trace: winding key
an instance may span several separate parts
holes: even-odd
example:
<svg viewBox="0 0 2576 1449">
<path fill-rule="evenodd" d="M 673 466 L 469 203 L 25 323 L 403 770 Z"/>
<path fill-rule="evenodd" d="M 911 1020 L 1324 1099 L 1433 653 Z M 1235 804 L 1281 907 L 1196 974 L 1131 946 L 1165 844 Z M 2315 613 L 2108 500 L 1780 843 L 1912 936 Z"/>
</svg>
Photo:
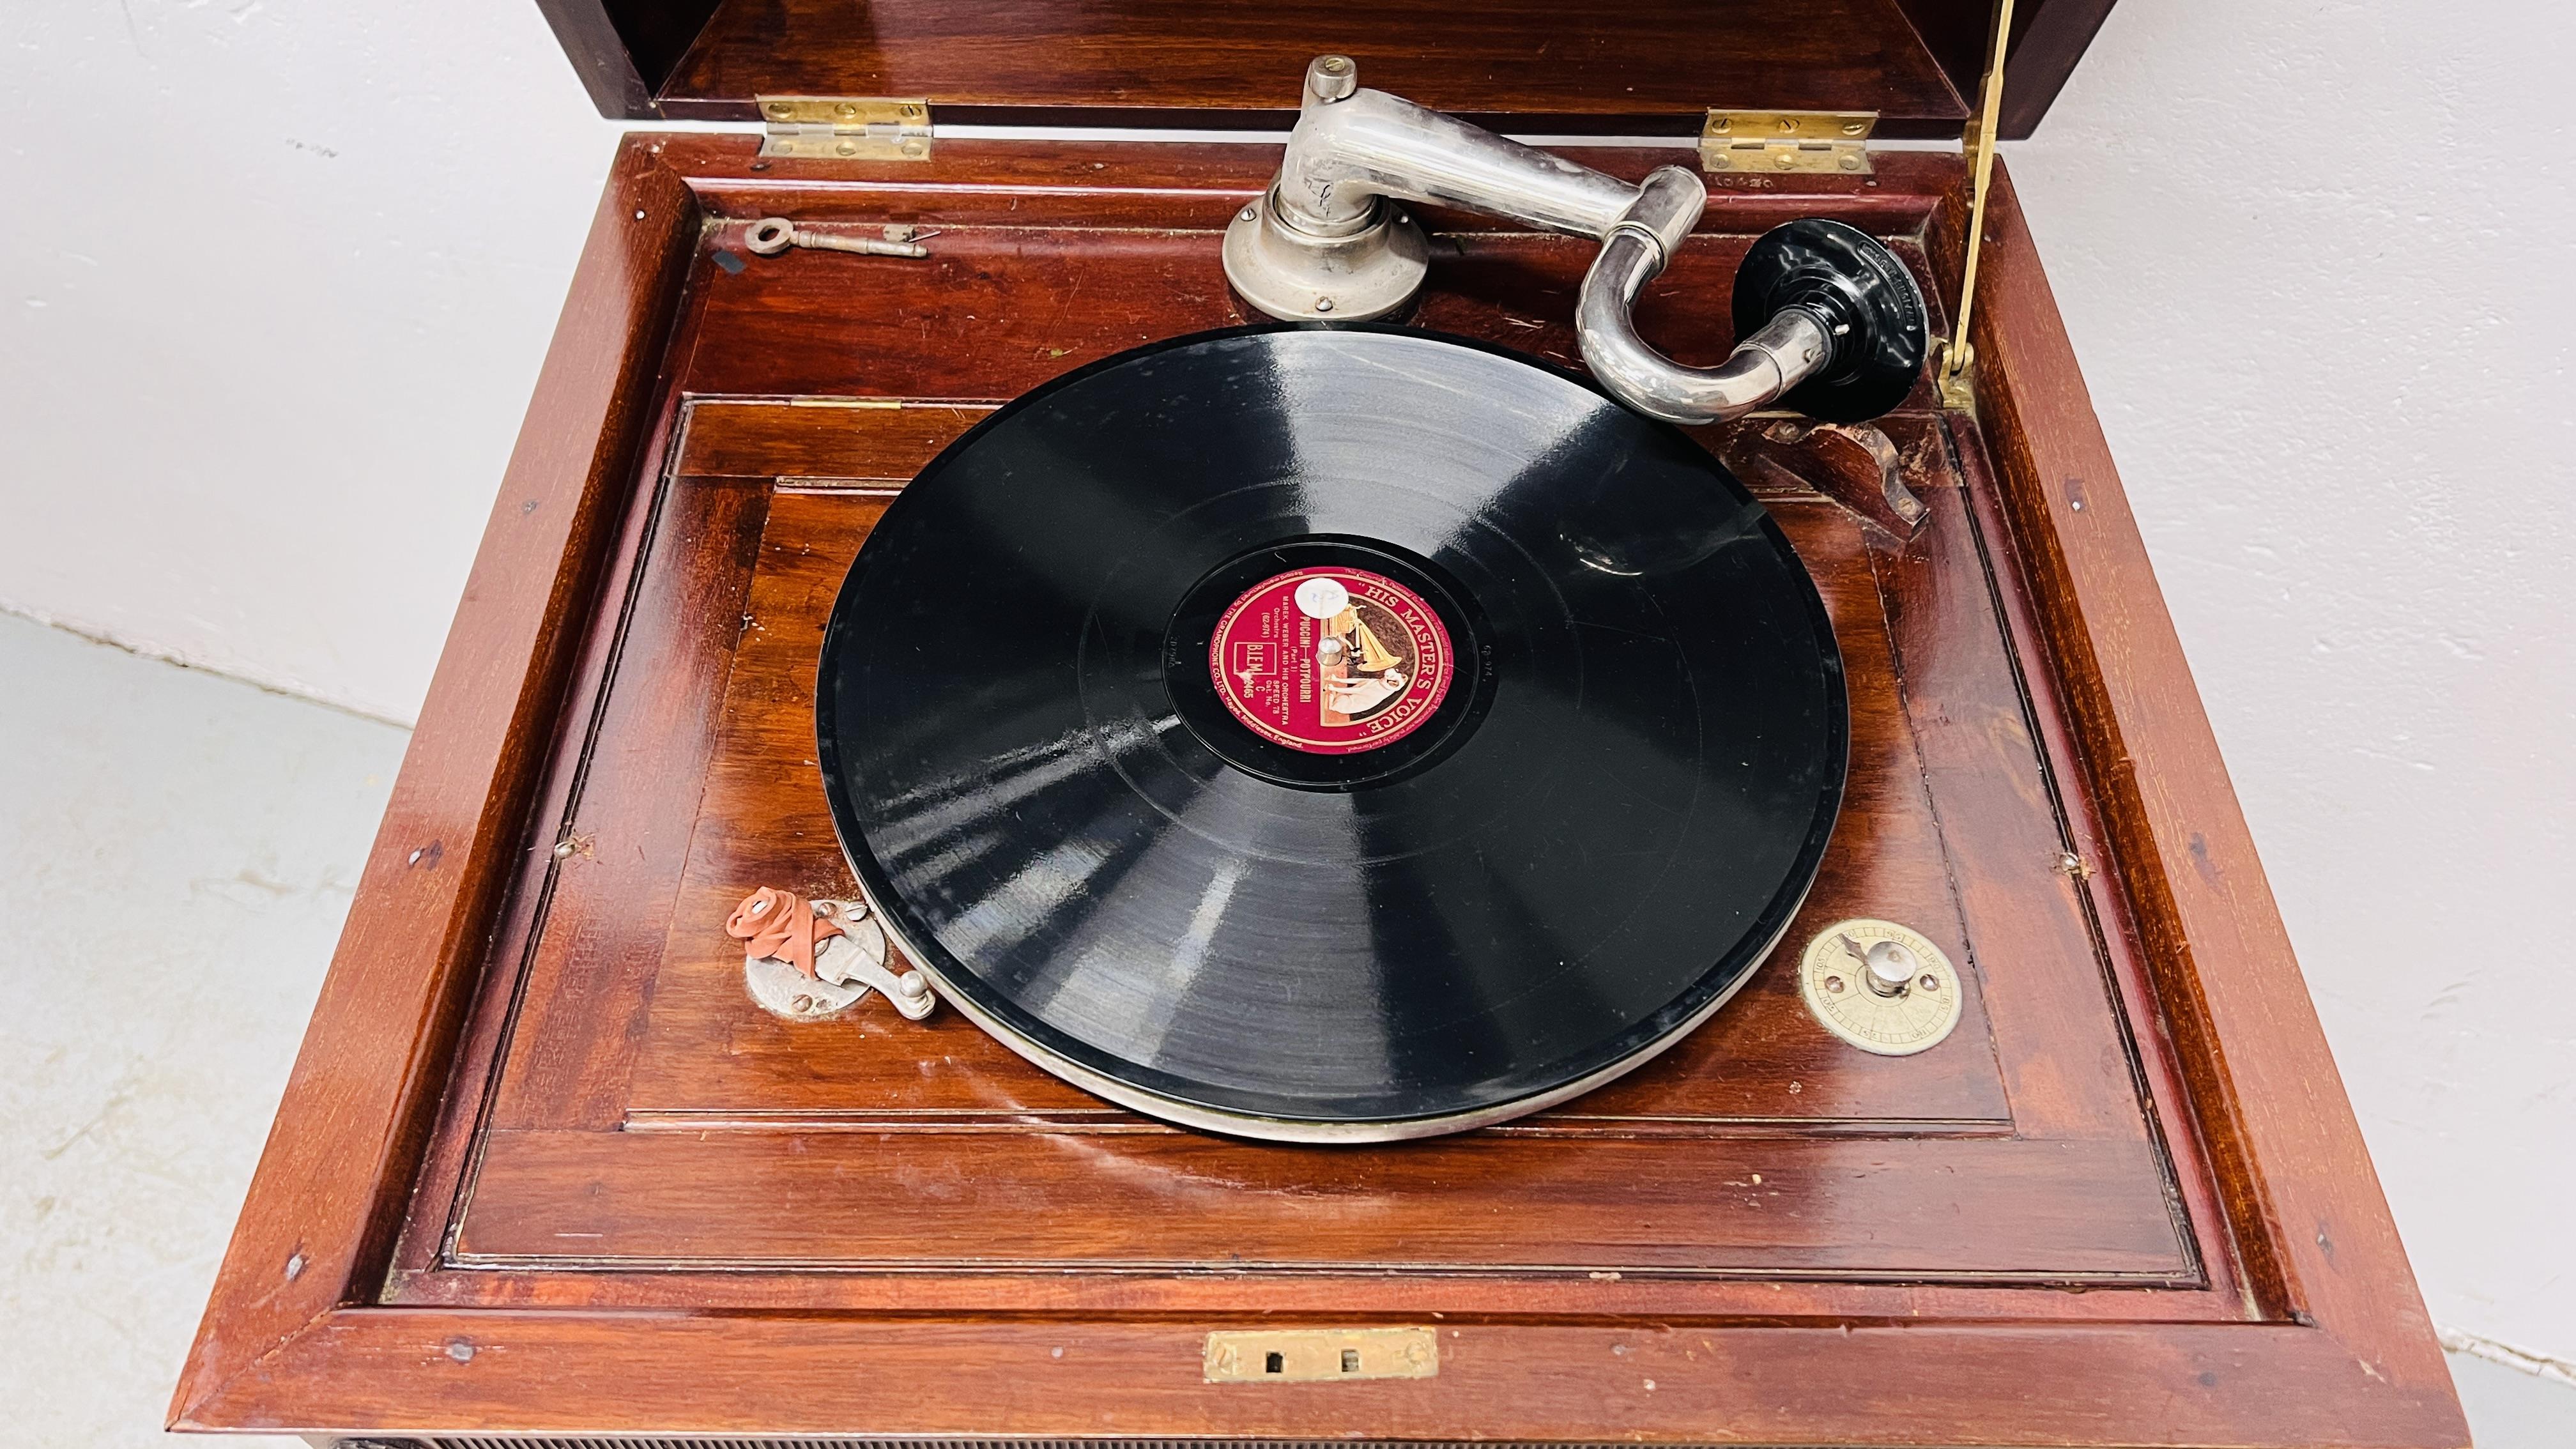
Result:
<svg viewBox="0 0 2576 1449">
<path fill-rule="evenodd" d="M 929 256 L 927 248 L 916 241 L 839 235 L 801 228 L 787 218 L 771 217 L 752 224 L 746 236 L 746 248 L 758 256 L 778 256 L 793 247 L 847 252 L 856 254 L 920 258 Z"/>
</svg>

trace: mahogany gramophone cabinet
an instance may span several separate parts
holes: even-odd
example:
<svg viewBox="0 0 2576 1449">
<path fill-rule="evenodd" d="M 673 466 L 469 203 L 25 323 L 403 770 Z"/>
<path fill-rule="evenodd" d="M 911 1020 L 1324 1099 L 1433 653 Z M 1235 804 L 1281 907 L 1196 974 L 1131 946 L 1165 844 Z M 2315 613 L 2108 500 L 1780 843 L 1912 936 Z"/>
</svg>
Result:
<svg viewBox="0 0 2576 1449">
<path fill-rule="evenodd" d="M 175 1427 L 446 1445 L 690 1440 L 2328 1446 L 2464 1446 L 2457 1402 L 2006 174 L 1986 138 L 2028 134 L 2100 24 L 2109 0 L 2022 0 L 1992 89 L 1995 15 L 1946 0 L 1604 5 L 981 0 L 542 0 L 601 110 L 632 119 L 418 727 L 171 1413 Z M 1800 216 L 1861 227 L 1904 259 L 1945 340 L 1895 411 L 1851 427 L 1769 412 L 1694 431 L 1764 502 L 1819 588 L 1850 697 L 1848 788 L 1813 888 L 1773 959 L 1707 1023 L 1630 1076 L 1528 1118 L 1419 1142 L 1296 1146 L 1166 1126 L 1043 1073 L 947 1006 L 914 1023 L 875 997 L 827 1020 L 784 1020 L 753 1003 L 726 913 L 753 887 L 852 896 L 816 762 L 816 661 L 833 595 L 869 530 L 927 461 L 1003 402 L 1127 347 L 1261 319 L 1226 282 L 1224 232 L 1267 194 L 1311 58 L 1339 54 L 1372 86 L 1632 180 L 1677 161 L 1706 182 L 1707 211 L 1636 305 L 1638 332 L 1680 359 L 1726 355 L 1731 278 L 1755 235 Z M 1402 322 L 1575 366 L 1574 304 L 1596 242 L 1427 205 L 1428 281 Z M 1798 948 L 1847 917 L 1901 920 L 1956 965 L 1961 999 L 1950 1035 L 1911 1056 L 1856 1050 L 1801 999 Z M 760 122 L 729 133 L 654 129 L 664 119 Z"/>
</svg>

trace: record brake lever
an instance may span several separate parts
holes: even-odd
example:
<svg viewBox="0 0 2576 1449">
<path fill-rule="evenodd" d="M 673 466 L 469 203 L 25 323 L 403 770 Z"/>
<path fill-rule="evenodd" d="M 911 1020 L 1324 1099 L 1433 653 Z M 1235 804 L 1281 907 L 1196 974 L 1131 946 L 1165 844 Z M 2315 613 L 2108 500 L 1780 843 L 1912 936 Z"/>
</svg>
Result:
<svg viewBox="0 0 2576 1449">
<path fill-rule="evenodd" d="M 1663 166 L 1635 185 L 1383 92 L 1360 89 L 1351 59 L 1331 54 L 1309 63 L 1300 114 L 1275 183 L 1229 224 L 1222 254 L 1234 290 L 1260 312 L 1286 320 L 1363 321 L 1395 314 L 1413 298 L 1428 271 L 1428 242 L 1400 201 L 1445 203 L 1603 242 L 1579 293 L 1574 327 L 1583 357 L 1600 383 L 1640 413 L 1688 425 L 1728 420 L 1775 402 L 1830 422 L 1862 422 L 1894 408 L 1916 384 L 1928 348 L 1928 312 L 1910 272 L 1883 244 L 1854 227 L 1817 217 L 1788 222 L 1759 238 L 1739 266 L 1733 290 L 1733 316 L 1743 341 L 1713 369 L 1676 364 L 1643 340 L 1633 324 L 1634 301 L 1689 235 L 1705 208 L 1706 185 L 1686 167 Z"/>
</svg>

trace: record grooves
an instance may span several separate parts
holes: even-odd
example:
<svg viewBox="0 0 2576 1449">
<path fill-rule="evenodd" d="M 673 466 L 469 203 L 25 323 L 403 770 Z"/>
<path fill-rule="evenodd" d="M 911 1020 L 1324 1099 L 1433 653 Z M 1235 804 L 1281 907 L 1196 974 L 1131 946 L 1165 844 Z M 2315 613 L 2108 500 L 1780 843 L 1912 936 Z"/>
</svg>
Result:
<svg viewBox="0 0 2576 1449">
<path fill-rule="evenodd" d="M 1814 585 L 1761 505 L 1678 430 L 1627 412 L 1577 377 L 1497 349 L 1398 329 L 1269 327 L 1188 337 L 1102 361 L 1015 400 L 945 451 L 889 506 L 850 571 L 826 632 L 817 703 L 820 758 L 842 847 L 896 940 L 964 1013 L 1041 1066 L 1119 1103 L 1190 1126 L 1288 1140 L 1378 1140 L 1448 1131 L 1537 1110 L 1636 1066 L 1713 1012 L 1772 948 L 1811 881 L 1841 800 L 1847 723 L 1839 654 Z"/>
</svg>

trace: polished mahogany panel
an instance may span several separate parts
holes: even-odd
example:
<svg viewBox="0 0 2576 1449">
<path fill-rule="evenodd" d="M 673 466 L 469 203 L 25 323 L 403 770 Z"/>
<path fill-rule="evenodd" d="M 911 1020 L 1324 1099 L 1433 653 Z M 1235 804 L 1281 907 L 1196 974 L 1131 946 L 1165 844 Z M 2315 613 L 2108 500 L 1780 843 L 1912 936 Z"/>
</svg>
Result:
<svg viewBox="0 0 2576 1449">
<path fill-rule="evenodd" d="M 1805 1013 L 1779 964 L 1712 1024 L 1630 1079 L 1524 1124 L 1442 1144 L 1290 1150 L 1181 1133 L 1110 1109 L 1028 1066 L 950 1012 L 914 1026 L 877 1003 L 826 1023 L 783 1023 L 753 1009 L 742 991 L 738 948 L 718 927 L 749 881 L 823 895 L 850 891 L 810 765 L 814 646 L 840 574 L 884 501 L 879 490 L 791 485 L 771 498 L 692 848 L 636 1058 L 623 1133 L 506 1130 L 490 1144 L 458 1245 L 459 1262 L 851 1263 L 1119 1269 L 1273 1265 L 1601 1272 L 1801 1270 L 1814 1275 L 2198 1281 L 2142 1138 L 2087 1144 L 2015 1140 L 1982 1007 L 1948 1043 L 1916 1059 L 1873 1058 L 1830 1039 Z M 1853 804 L 1800 930 L 1867 909 L 1922 923 L 1955 954 L 2071 994 L 2100 988 L 2078 921 L 2067 955 L 1972 949 L 1960 931 L 1913 731 L 1904 718 L 1873 559 L 1854 520 L 1820 499 L 1776 498 L 1774 506 L 1823 580 L 1844 636 L 1857 701 Z M 578 829 L 557 909 L 616 854 L 616 833 Z M 1057 1165 L 1066 1136 L 1083 1137 L 1097 1172 L 1067 1179 Z M 741 495 L 761 485 L 680 479 L 674 492 Z M 663 678 L 674 665 L 651 651 L 621 664 Z M 1638 1200 L 1637 1181 L 1657 1183 L 1660 1213 Z M 2056 862 L 2039 858 L 2030 879 L 2048 882 Z M 800 409 L 769 409 L 794 434 Z M 996 1217 L 1021 1225 L 997 1244 Z M 2035 1194 L 2063 1201 L 2034 1214 Z"/>
<path fill-rule="evenodd" d="M 1314 55 L 1341 51 L 1358 59 L 1364 83 L 1445 110 L 1527 130 L 1557 125 L 1598 132 L 1619 125 L 1695 134 L 1708 107 L 1870 110 L 1955 131 L 1967 108 L 1895 0 L 1815 0 L 1790 19 L 1753 0 L 1646 0 L 1578 12 L 1551 0 L 1481 0 L 1472 4 L 1389 4 L 1374 0 L 1298 0 L 1256 5 L 1187 0 L 1117 0 L 1109 4 L 1013 0 L 871 0 L 866 5 L 802 0 L 732 0 L 718 7 L 660 91 L 664 114 L 754 114 L 743 102 L 759 94 L 929 97 L 941 120 L 1283 128 L 1293 118 L 1306 65 Z"/>
<path fill-rule="evenodd" d="M 703 264 L 676 461 L 655 512 L 557 868 L 453 1244 L 458 1262 L 959 1264 L 1109 1270 L 1244 1263 L 1505 1273 L 1545 1262 L 1611 1271 L 2200 1282 L 2200 1248 L 2174 1217 L 2164 1148 L 2150 1129 L 2099 953 L 2062 863 L 2064 842 L 1948 454 L 1925 414 L 1890 420 L 1942 522 L 1901 546 L 1810 490 L 1772 491 L 1771 503 L 1825 593 L 1850 670 L 1854 731 L 1851 798 L 1790 949 L 1828 921 L 1869 913 L 1915 923 L 1969 969 L 1972 1003 L 1958 1035 L 1916 1059 L 1876 1058 L 1835 1041 L 1804 1012 L 1784 956 L 1710 1025 L 1627 1081 L 1476 1141 L 1347 1151 L 1382 1183 L 1344 1227 L 1309 1210 L 1292 1242 L 1215 1207 L 1149 1211 L 1187 1183 L 1267 1181 L 1293 1153 L 1169 1131 L 1107 1107 L 1029 1066 L 949 1012 L 915 1027 L 876 1003 L 826 1023 L 780 1023 L 749 1003 L 723 916 L 754 885 L 850 895 L 815 771 L 811 698 L 823 613 L 882 502 L 927 447 L 983 411 L 994 400 L 1132 339 L 1237 315 L 1208 270 L 1208 233 L 943 225 L 930 264 L 798 252 L 732 269 Z M 1419 314 L 1423 323 L 1554 352 L 1560 334 L 1522 317 L 1571 292 L 1589 248 L 1571 239 L 1467 233 Z M 1625 1185 L 1642 1175 L 1720 1205 L 1757 1175 L 1875 1182 L 1783 1212 L 1696 1223 L 1657 1252 L 1622 1239 Z M 1723 345 L 1717 296 L 1746 238 L 1715 233 L 1694 246 L 1649 315 L 1691 348 Z M 973 1151 L 983 1193 L 877 1199 L 836 1186 L 907 1153 Z M 1042 1217 L 1085 1200 L 1102 1220 L 1077 1246 L 1032 1239 L 1010 1253 L 975 1247 L 1000 1201 Z M 1543 1162 L 1589 1188 L 1545 1214 L 1513 1211 L 1532 1186 L 1494 1161 Z M 1068 1138 L 1108 1172 L 1057 1199 Z M 1487 1232 L 1435 1247 L 1460 1219 L 1531 1222 L 1531 1242 Z M 1991 878 L 1993 925 L 1980 929 L 1965 910 Z M 561 1222 L 576 1203 L 621 1220 Z M 670 789 L 675 768 L 704 776 L 699 791 Z M 921 351 L 921 337 L 979 340 Z"/>
<path fill-rule="evenodd" d="M 1822 589 L 1852 676 L 1853 794 L 1794 942 L 1833 912 L 1880 911 L 1931 932 L 1974 988 L 1957 1036 L 1912 1061 L 1865 1057 L 1821 1034 L 1785 988 L 1784 960 L 1668 1059 L 1547 1115 L 1460 1138 L 1352 1151 L 1259 1147 L 1176 1131 L 1090 1102 L 943 1014 L 916 1027 L 869 1001 L 839 1020 L 788 1026 L 751 1006 L 721 914 L 751 884 L 846 887 L 811 771 L 813 645 L 832 591 L 890 492 L 993 402 L 1133 342 L 1238 320 L 1216 274 L 1215 229 L 1267 175 L 1261 148 L 947 144 L 919 165 L 761 162 L 747 137 L 637 138 L 628 145 L 271 1143 L 172 1412 L 183 1427 L 283 1431 L 1282 1437 L 1767 1443 L 2454 1446 L 2465 1442 L 2440 1359 L 2303 994 L 2008 186 L 1989 222 L 1974 415 L 1915 399 L 1882 424 L 1929 518 L 1901 540 L 1782 473 L 1757 482 Z M 1836 213 L 1890 237 L 1935 286 L 1956 274 L 1961 206 L 1956 158 L 1890 153 L 1876 175 L 1729 188 L 1643 312 L 1648 335 L 1697 360 L 1726 343 L 1717 299 L 1747 237 L 1790 215 Z M 1559 358 L 1585 246 L 1433 219 L 1442 241 L 1421 323 Z M 1209 1330 L 1275 1323 L 1440 1325 L 1439 1376 L 1351 1385 L 1208 1386 L 1199 1359 Z M 931 261 L 740 253 L 740 222 L 763 215 L 937 229 Z M 1664 154 L 1589 157 L 1636 175 Z"/>
<path fill-rule="evenodd" d="M 1285 127 L 1294 114 L 1296 80 L 1309 56 L 1338 50 L 1361 57 L 1371 84 L 1520 132 L 1553 127 L 1595 134 L 1695 134 L 1705 109 L 1805 106 L 1880 111 L 1884 135 L 1957 135 L 1992 45 L 1993 8 L 1981 0 L 1832 0 L 1787 13 L 1755 4 L 1654 1 L 1587 10 L 1529 0 L 1418 4 L 1312 0 L 1256 5 L 1164 0 L 969 0 L 536 0 L 603 115 L 750 118 L 758 94 L 927 96 L 944 122 Z M 2023 0 L 2017 7 L 2001 127 L 2008 138 L 2030 135 L 2104 21 L 2112 0 Z"/>
</svg>

